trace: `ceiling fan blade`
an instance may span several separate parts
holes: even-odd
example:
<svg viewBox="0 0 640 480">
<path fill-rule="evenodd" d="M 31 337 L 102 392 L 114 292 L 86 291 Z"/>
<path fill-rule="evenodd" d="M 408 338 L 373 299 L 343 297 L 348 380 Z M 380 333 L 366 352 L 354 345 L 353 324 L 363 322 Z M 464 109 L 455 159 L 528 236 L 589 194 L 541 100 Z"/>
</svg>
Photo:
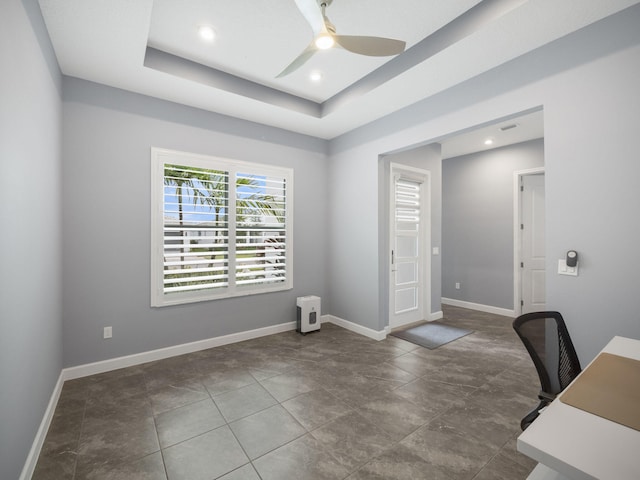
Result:
<svg viewBox="0 0 640 480">
<path fill-rule="evenodd" d="M 299 68 L 306 63 L 317 50 L 317 48 L 313 42 L 300 54 L 300 55 L 279 74 L 278 74 L 276 78 L 280 78 L 290 74 Z"/>
<path fill-rule="evenodd" d="M 325 22 L 320 8 L 316 0 L 295 0 L 297 7 L 310 25 L 314 35 L 314 37 L 326 31 Z"/>
<path fill-rule="evenodd" d="M 398 40 L 380 37 L 362 36 L 334 35 L 335 42 L 343 48 L 353 53 L 370 56 L 388 56 L 400 54 L 405 50 L 406 42 Z"/>
</svg>

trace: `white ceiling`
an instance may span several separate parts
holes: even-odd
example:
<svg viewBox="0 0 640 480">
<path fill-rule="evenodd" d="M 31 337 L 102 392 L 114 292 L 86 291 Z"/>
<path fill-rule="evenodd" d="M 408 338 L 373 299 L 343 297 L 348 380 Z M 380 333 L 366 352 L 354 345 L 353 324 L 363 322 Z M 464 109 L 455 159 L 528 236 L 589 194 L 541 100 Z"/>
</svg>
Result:
<svg viewBox="0 0 640 480">
<path fill-rule="evenodd" d="M 311 42 L 312 32 L 292 0 L 38 0 L 63 74 L 130 91 L 326 139 L 331 139 L 459 83 L 634 4 L 640 0 L 334 0 L 326 13 L 341 34 L 392 37 L 407 41 L 407 50 L 399 56 L 379 58 L 366 57 L 335 49 L 318 53 L 301 69 L 284 78 L 274 78 Z M 197 36 L 198 25 L 212 25 L 218 35 L 213 43 L 205 44 Z M 310 82 L 308 75 L 313 70 L 323 72 L 321 83 Z"/>
<path fill-rule="evenodd" d="M 446 138 L 440 140 L 442 158 L 445 159 L 482 151 L 489 150 L 544 137 L 543 110 L 539 110 L 524 114 L 517 117 L 478 127 L 466 132 L 457 132 Z"/>
<path fill-rule="evenodd" d="M 154 0 L 149 35 L 149 44 L 154 47 L 277 89 L 318 102 L 323 102 L 388 61 L 389 57 L 370 57 L 353 54 L 341 49 L 332 49 L 317 53 L 301 70 L 281 79 L 274 78 L 310 43 L 313 33 L 297 8 L 294 0 L 257 0 L 233 1 L 191 0 L 188 9 L 180 2 L 173 0 Z M 352 35 L 372 35 L 405 40 L 409 48 L 481 1 L 479 0 L 462 0 L 442 2 L 437 11 L 431 11 L 432 2 L 421 0 L 404 0 L 400 2 L 377 0 L 336 0 L 327 9 L 327 15 L 341 33 Z M 219 36 L 215 44 L 205 44 L 198 39 L 194 25 L 213 24 Z M 315 70 L 323 72 L 323 81 L 318 84 L 308 80 L 309 73 Z M 396 3 L 402 7 L 394 9 Z M 416 23 L 415 18 L 423 19 Z"/>
</svg>

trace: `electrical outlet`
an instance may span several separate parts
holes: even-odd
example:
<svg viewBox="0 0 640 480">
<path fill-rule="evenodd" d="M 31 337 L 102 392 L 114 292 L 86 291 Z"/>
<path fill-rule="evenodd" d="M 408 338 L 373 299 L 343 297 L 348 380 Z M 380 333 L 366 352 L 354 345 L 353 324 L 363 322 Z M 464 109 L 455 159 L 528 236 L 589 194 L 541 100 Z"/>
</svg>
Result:
<svg viewBox="0 0 640 480">
<path fill-rule="evenodd" d="M 103 336 L 104 339 L 107 339 L 112 338 L 112 327 L 110 326 L 106 327 L 104 327 Z"/>
<path fill-rule="evenodd" d="M 460 288 L 460 282 L 456 282 L 455 284 L 455 288 L 459 290 Z"/>
</svg>

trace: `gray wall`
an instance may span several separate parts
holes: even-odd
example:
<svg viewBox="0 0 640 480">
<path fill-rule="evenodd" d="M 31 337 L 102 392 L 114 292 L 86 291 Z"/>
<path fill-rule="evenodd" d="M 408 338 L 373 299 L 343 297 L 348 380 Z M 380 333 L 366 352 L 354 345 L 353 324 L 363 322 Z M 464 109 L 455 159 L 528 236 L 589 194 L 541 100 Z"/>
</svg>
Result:
<svg viewBox="0 0 640 480">
<path fill-rule="evenodd" d="M 3 67 L 0 77 L 0 155 L 2 184 L 0 191 L 0 377 L 0 479 L 18 479 L 62 368 L 61 313 L 61 267 L 60 258 L 61 236 L 60 193 L 60 74 L 35 1 L 3 0 L 0 4 L 0 63 Z"/>
<path fill-rule="evenodd" d="M 438 142 L 405 151 L 384 156 L 381 162 L 384 170 L 380 177 L 380 195 L 382 203 L 379 209 L 381 213 L 380 224 L 381 243 L 387 246 L 382 250 L 389 252 L 389 222 L 390 172 L 389 163 L 396 163 L 419 168 L 429 171 L 431 183 L 430 188 L 430 234 L 431 248 L 438 247 L 442 254 L 442 162 L 441 147 Z M 441 311 L 442 255 L 431 255 L 430 298 L 430 313 L 437 313 Z M 389 267 L 386 256 L 381 255 L 382 262 L 381 267 L 380 295 L 384 302 L 384 307 L 388 312 Z"/>
<path fill-rule="evenodd" d="M 640 201 L 637 127 L 640 123 L 640 28 L 640 4 L 626 10 L 442 93 L 336 139 L 331 143 L 330 178 L 334 191 L 328 217 L 330 236 L 328 266 L 331 302 L 335 313 L 353 322 L 374 328 L 380 325 L 378 255 L 384 255 L 383 245 L 378 242 L 379 200 L 377 195 L 379 155 L 414 145 L 423 144 L 489 121 L 507 118 L 516 113 L 544 107 L 545 129 L 547 291 L 548 307 L 564 314 L 582 362 L 590 361 L 613 335 L 623 335 L 640 338 L 640 310 L 637 306 L 637 269 L 640 263 L 637 240 L 640 236 L 640 217 L 636 211 Z M 580 277 L 569 277 L 556 275 L 557 259 L 572 247 L 581 253 Z M 622 251 L 629 252 L 627 257 L 615 254 Z M 353 189 L 355 179 L 362 188 Z"/>
<path fill-rule="evenodd" d="M 442 297 L 511 310 L 514 308 L 513 301 L 513 227 L 514 223 L 513 212 L 514 201 L 513 194 L 514 171 L 544 166 L 544 141 L 540 139 L 509 146 L 443 160 L 442 173 L 442 236 L 443 240 L 442 257 Z M 455 282 L 460 282 L 460 290 L 455 289 Z"/>
<path fill-rule="evenodd" d="M 138 95 L 76 79 L 66 78 L 63 85 L 63 222 L 65 235 L 63 259 L 64 366 L 72 366 L 233 333 L 294 321 L 297 296 L 312 294 L 326 297 L 325 240 L 327 181 L 326 142 L 312 138 Z M 150 308 L 150 150 L 152 146 L 294 168 L 294 290 L 161 308 Z M 113 339 L 103 340 L 102 334 L 104 326 L 113 326 Z"/>
<path fill-rule="evenodd" d="M 346 320 L 377 331 L 381 330 L 386 323 L 388 314 L 379 303 L 384 301 L 379 294 L 380 271 L 379 264 L 380 258 L 387 254 L 378 241 L 379 231 L 378 157 L 381 152 L 374 149 L 368 151 L 365 155 L 343 156 L 333 155 L 329 162 L 328 176 L 331 194 L 327 199 L 329 212 L 327 233 L 329 242 L 327 262 L 328 284 L 328 308 L 327 312 Z"/>
</svg>

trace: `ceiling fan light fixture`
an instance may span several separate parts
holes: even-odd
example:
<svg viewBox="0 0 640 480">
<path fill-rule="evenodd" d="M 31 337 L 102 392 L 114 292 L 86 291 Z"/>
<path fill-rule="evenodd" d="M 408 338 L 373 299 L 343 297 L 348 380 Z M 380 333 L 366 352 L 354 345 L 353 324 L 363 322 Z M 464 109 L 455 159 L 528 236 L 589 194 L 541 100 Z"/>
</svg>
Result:
<svg viewBox="0 0 640 480">
<path fill-rule="evenodd" d="M 333 36 L 329 34 L 322 34 L 316 38 L 315 43 L 316 47 L 321 50 L 323 50 L 331 48 L 335 43 Z"/>
<path fill-rule="evenodd" d="M 211 26 L 207 25 L 200 25 L 198 28 L 198 33 L 200 37 L 203 41 L 209 42 L 213 42 L 213 39 L 214 41 L 216 35 L 214 30 Z"/>
</svg>

